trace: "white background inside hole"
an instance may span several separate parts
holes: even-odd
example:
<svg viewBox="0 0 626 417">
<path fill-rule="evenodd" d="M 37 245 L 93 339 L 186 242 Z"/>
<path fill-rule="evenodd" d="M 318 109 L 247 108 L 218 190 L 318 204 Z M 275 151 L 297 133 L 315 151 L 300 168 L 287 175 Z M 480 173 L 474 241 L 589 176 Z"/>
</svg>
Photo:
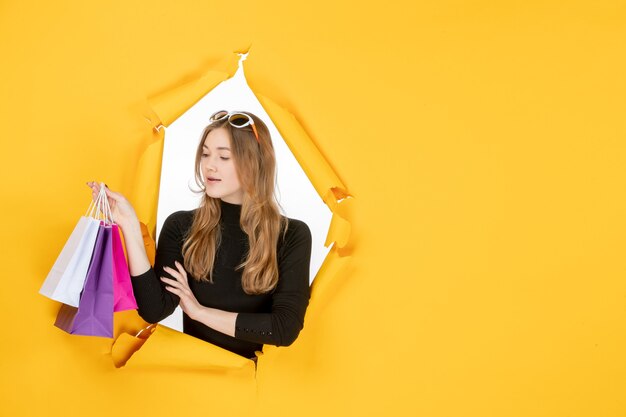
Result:
<svg viewBox="0 0 626 417">
<path fill-rule="evenodd" d="M 311 283 L 328 252 L 324 245 L 332 214 L 316 191 L 265 111 L 246 83 L 241 60 L 240 67 L 234 77 L 221 83 L 168 127 L 165 134 L 164 147 L 157 217 L 157 241 L 163 222 L 171 213 L 181 210 L 190 210 L 198 207 L 201 196 L 190 189 L 197 189 L 194 179 L 194 167 L 195 153 L 202 131 L 207 124 L 209 116 L 218 110 L 239 110 L 248 111 L 260 117 L 268 126 L 276 154 L 277 166 L 277 196 L 284 215 L 304 221 L 310 228 L 313 241 L 310 274 Z M 172 315 L 160 323 L 182 332 L 182 311 L 179 306 Z"/>
</svg>

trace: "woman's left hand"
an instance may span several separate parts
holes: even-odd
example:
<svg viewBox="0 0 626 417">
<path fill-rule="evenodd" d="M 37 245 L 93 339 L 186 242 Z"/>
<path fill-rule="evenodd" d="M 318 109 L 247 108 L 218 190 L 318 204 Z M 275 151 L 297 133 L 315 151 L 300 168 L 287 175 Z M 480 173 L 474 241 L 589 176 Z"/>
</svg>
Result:
<svg viewBox="0 0 626 417">
<path fill-rule="evenodd" d="M 161 279 L 166 285 L 166 289 L 176 295 L 179 296 L 180 300 L 179 304 L 183 311 L 192 319 L 197 320 L 196 317 L 203 307 L 198 301 L 190 289 L 188 282 L 187 274 L 183 267 L 180 263 L 175 262 L 176 270 L 169 267 L 164 267 L 164 270 L 176 279 L 170 279 L 162 276 Z"/>
</svg>

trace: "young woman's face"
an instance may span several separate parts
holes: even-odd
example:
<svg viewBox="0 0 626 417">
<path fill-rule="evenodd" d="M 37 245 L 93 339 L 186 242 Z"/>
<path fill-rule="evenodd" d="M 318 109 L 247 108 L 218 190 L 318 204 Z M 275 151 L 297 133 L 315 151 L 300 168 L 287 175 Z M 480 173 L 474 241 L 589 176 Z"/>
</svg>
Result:
<svg viewBox="0 0 626 417">
<path fill-rule="evenodd" d="M 201 159 L 201 168 L 204 180 L 207 195 L 214 198 L 219 198 L 227 203 L 236 204 L 242 204 L 243 200 L 243 192 L 231 153 L 230 142 L 230 137 L 228 131 L 223 128 L 217 128 L 208 133 L 203 146 L 203 153 Z"/>
</svg>

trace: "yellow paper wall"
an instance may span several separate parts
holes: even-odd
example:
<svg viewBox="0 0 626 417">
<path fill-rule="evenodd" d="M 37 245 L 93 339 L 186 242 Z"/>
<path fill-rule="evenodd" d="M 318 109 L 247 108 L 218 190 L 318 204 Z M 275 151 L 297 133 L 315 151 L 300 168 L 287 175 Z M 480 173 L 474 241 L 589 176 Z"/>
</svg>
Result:
<svg viewBox="0 0 626 417">
<path fill-rule="evenodd" d="M 285 1 L 196 2 L 192 1 L 31 2 L 5 1 L 0 5 L 0 119 L 3 150 L 0 154 L 3 276 L 0 416 L 272 415 L 543 416 L 626 416 L 626 297 L 625 264 L 626 68 L 626 8 L 622 2 L 534 1 L 521 3 L 465 2 L 315 2 L 300 5 Z M 110 356 L 111 340 L 66 335 L 52 325 L 59 304 L 40 296 L 37 291 L 90 198 L 84 182 L 95 178 L 128 195 L 142 195 L 135 182 L 140 155 L 157 140 L 146 115 L 146 99 L 205 73 L 234 52 L 251 48 L 245 72 L 253 91 L 274 100 L 295 115 L 353 196 L 349 216 L 352 224 L 351 257 L 340 275 L 309 308 L 303 333 L 292 347 L 276 349 L 256 372 L 193 371 L 172 365 L 114 368 Z"/>
</svg>

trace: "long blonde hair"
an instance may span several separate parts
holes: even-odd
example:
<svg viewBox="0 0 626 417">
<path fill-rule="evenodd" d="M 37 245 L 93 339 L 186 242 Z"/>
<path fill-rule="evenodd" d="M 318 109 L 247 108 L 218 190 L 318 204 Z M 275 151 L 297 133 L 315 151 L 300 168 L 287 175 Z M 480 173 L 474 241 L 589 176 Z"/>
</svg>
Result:
<svg viewBox="0 0 626 417">
<path fill-rule="evenodd" d="M 203 175 L 201 169 L 201 158 L 206 137 L 213 129 L 224 128 L 229 132 L 231 153 L 243 192 L 240 226 L 249 237 L 249 250 L 246 258 L 236 269 L 243 268 L 242 279 L 242 288 L 246 294 L 260 294 L 269 292 L 275 288 L 278 280 L 277 244 L 280 233 L 286 231 L 287 219 L 280 214 L 274 195 L 276 165 L 274 151 L 269 132 L 266 125 L 256 116 L 245 112 L 253 118 L 259 137 L 258 143 L 251 127 L 237 128 L 230 125 L 227 120 L 212 123 L 204 129 L 197 150 L 195 162 L 195 179 L 203 194 L 203 201 L 194 216 L 193 222 L 182 248 L 185 268 L 196 280 L 213 282 L 213 267 L 217 250 L 221 240 L 221 233 L 219 225 L 221 214 L 221 205 L 219 199 L 210 197 L 206 194 Z"/>
</svg>

